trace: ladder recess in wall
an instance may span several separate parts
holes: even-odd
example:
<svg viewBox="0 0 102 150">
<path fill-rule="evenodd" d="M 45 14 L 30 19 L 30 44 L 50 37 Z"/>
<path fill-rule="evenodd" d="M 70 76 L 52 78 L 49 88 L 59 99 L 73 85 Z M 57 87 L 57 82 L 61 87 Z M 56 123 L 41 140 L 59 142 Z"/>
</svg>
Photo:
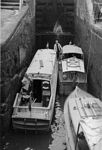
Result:
<svg viewBox="0 0 102 150">
<path fill-rule="evenodd" d="M 17 10 L 21 9 L 23 4 L 24 0 L 2 0 L 0 1 L 1 5 L 0 4 L 1 9 L 12 9 Z"/>
</svg>

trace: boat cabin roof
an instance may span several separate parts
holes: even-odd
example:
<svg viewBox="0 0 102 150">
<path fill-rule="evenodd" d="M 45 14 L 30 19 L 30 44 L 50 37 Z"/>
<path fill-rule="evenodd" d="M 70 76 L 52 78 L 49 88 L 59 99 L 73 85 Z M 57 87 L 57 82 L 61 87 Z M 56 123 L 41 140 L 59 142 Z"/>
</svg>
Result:
<svg viewBox="0 0 102 150">
<path fill-rule="evenodd" d="M 43 77 L 47 78 L 51 76 L 53 72 L 54 65 L 56 60 L 56 52 L 52 49 L 39 49 L 36 53 L 31 63 L 26 72 L 26 75 L 31 78 L 34 78 L 36 76 L 37 79 L 37 76 L 41 78 L 45 78 Z"/>
<path fill-rule="evenodd" d="M 75 45 L 66 45 L 64 46 L 63 47 L 63 54 L 66 53 L 70 53 L 83 54 L 83 53 L 81 48 Z"/>
</svg>

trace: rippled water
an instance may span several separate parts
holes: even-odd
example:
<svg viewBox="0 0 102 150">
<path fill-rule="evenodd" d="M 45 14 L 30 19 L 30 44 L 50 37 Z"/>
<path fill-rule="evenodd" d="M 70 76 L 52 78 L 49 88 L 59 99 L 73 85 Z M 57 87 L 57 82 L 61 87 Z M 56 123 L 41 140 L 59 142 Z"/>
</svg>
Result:
<svg viewBox="0 0 102 150">
<path fill-rule="evenodd" d="M 9 132 L 6 136 L 5 141 L 4 147 L 1 149 L 6 150 L 66 150 L 65 132 L 65 126 L 63 113 L 63 109 L 65 98 L 63 97 L 59 97 L 57 94 L 55 106 L 55 111 L 53 121 L 51 127 L 51 132 L 45 132 L 35 133 L 34 131 L 26 132 L 26 134 L 23 132 L 19 132 L 21 131 L 14 133 L 16 132 L 10 131 Z"/>
</svg>

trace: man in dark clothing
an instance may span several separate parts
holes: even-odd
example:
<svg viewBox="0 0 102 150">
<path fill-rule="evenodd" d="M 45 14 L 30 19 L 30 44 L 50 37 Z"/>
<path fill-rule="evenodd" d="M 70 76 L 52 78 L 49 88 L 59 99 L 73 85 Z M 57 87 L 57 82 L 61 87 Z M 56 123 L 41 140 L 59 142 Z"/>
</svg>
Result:
<svg viewBox="0 0 102 150">
<path fill-rule="evenodd" d="M 62 52 L 62 47 L 58 41 L 59 40 L 56 40 L 54 46 L 54 50 L 56 51 L 57 55 L 57 59 L 59 59 L 59 57 Z"/>
</svg>

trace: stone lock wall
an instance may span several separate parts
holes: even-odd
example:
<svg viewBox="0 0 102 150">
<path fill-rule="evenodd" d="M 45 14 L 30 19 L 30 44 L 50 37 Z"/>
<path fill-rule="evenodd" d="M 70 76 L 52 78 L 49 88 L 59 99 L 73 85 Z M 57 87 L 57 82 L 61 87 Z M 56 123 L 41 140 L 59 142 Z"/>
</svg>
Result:
<svg viewBox="0 0 102 150">
<path fill-rule="evenodd" d="M 0 111 L 0 121 L 1 121 L 3 125 L 2 126 L 0 122 L 0 130 L 4 131 L 6 127 L 9 127 L 11 117 L 10 117 L 12 112 L 12 108 L 16 93 L 19 91 L 21 84 L 21 80 L 23 76 L 35 53 L 35 48 L 34 50 L 35 44 L 35 13 L 34 8 L 35 10 L 35 4 L 33 0 L 27 2 L 29 3 L 27 4 L 18 12 L 18 14 L 11 23 L 12 27 L 9 28 L 12 29 L 13 25 L 15 25 L 14 29 L 10 34 L 10 35 L 6 40 L 6 33 L 5 36 L 5 40 L 1 44 L 1 73 L 0 90 L 1 94 L 0 103 L 0 108 L 3 103 L 7 104 L 6 105 L 5 108 L 2 112 L 2 108 Z"/>
<path fill-rule="evenodd" d="M 86 69 L 88 76 L 88 91 L 94 95 L 102 100 L 102 30 L 100 26 L 100 23 L 95 23 L 94 19 L 93 10 L 93 5 L 91 0 L 85 0 L 87 1 L 81 0 L 77 0 L 76 3 L 76 11 L 75 24 L 76 40 L 75 40 L 78 45 L 82 47 L 83 50 L 85 55 L 85 59 Z"/>
<path fill-rule="evenodd" d="M 15 78 L 15 75 L 19 75 L 19 74 L 25 66 L 26 68 L 27 66 L 31 60 L 31 58 L 34 54 L 34 47 L 35 43 L 34 42 L 35 38 L 34 23 L 34 16 L 31 16 L 31 13 L 29 7 L 25 10 L 25 12 L 22 17 L 19 21 L 15 30 L 11 37 L 6 41 L 1 46 L 1 88 L 2 86 L 1 91 L 2 97 L 1 102 L 5 101 L 5 99 L 8 95 L 11 90 L 10 89 L 11 83 L 10 85 L 12 79 Z"/>
</svg>

